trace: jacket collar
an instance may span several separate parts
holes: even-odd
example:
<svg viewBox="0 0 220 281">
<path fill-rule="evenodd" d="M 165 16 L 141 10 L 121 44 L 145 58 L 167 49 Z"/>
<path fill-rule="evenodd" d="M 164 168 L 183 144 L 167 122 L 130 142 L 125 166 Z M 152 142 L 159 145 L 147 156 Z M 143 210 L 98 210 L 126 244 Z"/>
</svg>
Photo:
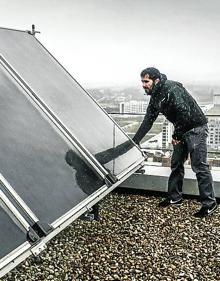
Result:
<svg viewBox="0 0 220 281">
<path fill-rule="evenodd" d="M 152 95 L 154 95 L 156 93 L 160 92 L 160 91 L 162 87 L 165 83 L 167 79 L 167 76 L 165 74 L 161 74 L 160 81 L 155 85 L 154 86 L 152 90 Z"/>
</svg>

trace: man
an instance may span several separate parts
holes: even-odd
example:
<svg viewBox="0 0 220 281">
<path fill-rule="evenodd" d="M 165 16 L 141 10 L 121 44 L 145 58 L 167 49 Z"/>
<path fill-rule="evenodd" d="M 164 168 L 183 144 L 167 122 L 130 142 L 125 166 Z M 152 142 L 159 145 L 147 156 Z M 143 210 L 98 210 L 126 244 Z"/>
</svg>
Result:
<svg viewBox="0 0 220 281">
<path fill-rule="evenodd" d="M 140 141 L 151 128 L 160 112 L 174 125 L 174 132 L 172 138 L 172 142 L 174 150 L 172 155 L 171 164 L 171 174 L 168 183 L 168 198 L 160 202 L 159 206 L 164 207 L 172 205 L 180 205 L 182 202 L 182 189 L 184 174 L 184 163 L 190 154 L 192 170 L 196 173 L 198 184 L 200 197 L 202 205 L 200 210 L 193 215 L 196 217 L 204 217 L 211 214 L 217 209 L 217 205 L 214 193 L 212 177 L 207 162 L 207 146 L 206 141 L 208 134 L 207 119 L 201 109 L 193 98 L 179 82 L 172 81 L 167 79 L 166 75 L 160 73 L 158 69 L 151 67 L 144 69 L 141 73 L 141 80 L 146 94 L 151 96 L 147 111 L 143 121 L 137 132 L 133 138 L 134 142 L 139 145 Z"/>
</svg>

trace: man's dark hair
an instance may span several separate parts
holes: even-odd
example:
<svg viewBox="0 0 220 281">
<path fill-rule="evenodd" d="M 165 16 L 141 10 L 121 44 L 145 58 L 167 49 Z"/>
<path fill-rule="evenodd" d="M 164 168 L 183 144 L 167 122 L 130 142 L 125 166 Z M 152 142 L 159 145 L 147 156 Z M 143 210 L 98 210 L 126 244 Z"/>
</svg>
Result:
<svg viewBox="0 0 220 281">
<path fill-rule="evenodd" d="M 152 81 L 156 80 L 156 79 L 161 77 L 160 71 L 157 69 L 153 67 L 149 67 L 145 69 L 144 69 L 141 73 L 140 75 L 142 79 L 145 75 L 148 75 L 150 79 L 154 80 Z"/>
</svg>

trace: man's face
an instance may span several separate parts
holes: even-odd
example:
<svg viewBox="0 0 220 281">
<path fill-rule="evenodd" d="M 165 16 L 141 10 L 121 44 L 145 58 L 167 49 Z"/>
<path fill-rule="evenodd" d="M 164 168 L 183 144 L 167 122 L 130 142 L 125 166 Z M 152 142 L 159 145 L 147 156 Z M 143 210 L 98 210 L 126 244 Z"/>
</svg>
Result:
<svg viewBox="0 0 220 281">
<path fill-rule="evenodd" d="M 154 84 L 154 81 L 151 79 L 150 79 L 148 75 L 143 76 L 145 77 L 141 77 L 141 80 L 143 88 L 145 91 L 147 95 L 151 95 Z"/>
</svg>

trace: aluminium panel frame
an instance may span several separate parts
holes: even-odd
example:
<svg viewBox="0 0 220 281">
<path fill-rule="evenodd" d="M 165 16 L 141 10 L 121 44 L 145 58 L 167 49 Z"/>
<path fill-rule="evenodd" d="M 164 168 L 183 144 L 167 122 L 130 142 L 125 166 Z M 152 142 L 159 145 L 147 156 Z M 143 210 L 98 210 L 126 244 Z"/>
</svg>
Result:
<svg viewBox="0 0 220 281">
<path fill-rule="evenodd" d="M 16 220 L 15 224 L 16 224 L 18 228 L 21 228 L 28 233 L 31 227 L 29 224 L 11 202 L 7 197 L 1 189 L 0 192 L 0 200 L 3 204 L 2 208 L 5 210 L 9 217 L 10 217 L 14 220 Z M 14 263 L 14 259 L 15 260 L 22 255 L 26 255 L 25 254 L 30 248 L 31 250 L 31 244 L 27 241 L 12 251 L 0 260 L 0 277 L 2 277 L 2 271 L 8 264 L 13 263 Z M 3 186 L 5 185 L 4 184 L 1 180 Z"/>
<path fill-rule="evenodd" d="M 19 74 L 14 69 L 4 57 L 1 53 L 0 55 L 0 63 L 4 68 L 14 79 L 23 89 L 28 96 L 44 113 L 49 119 L 65 137 L 79 152 L 86 160 L 96 173 L 97 174 L 103 179 L 107 178 L 106 177 L 109 173 L 95 158 L 81 143 L 77 138 L 73 136 L 62 122 L 53 112 L 35 93 L 23 78 L 21 78 Z"/>
<path fill-rule="evenodd" d="M 0 278 L 2 277 L 15 267 L 21 262 L 27 258 L 31 253 L 31 244 L 28 242 L 26 242 L 9 254 L 0 260 Z"/>
<path fill-rule="evenodd" d="M 104 185 L 98 190 L 93 194 L 84 200 L 79 204 L 53 223 L 54 230 L 45 237 L 40 241 L 46 243 L 81 215 L 93 206 L 119 185 L 134 172 L 143 166 L 144 157 L 137 162 L 133 164 L 120 174 L 116 177 L 120 180 L 110 186 Z M 105 172 L 101 173 L 97 166 L 100 168 L 100 164 L 86 149 L 84 150 L 80 142 L 76 143 L 76 138 L 71 135 L 69 131 L 62 128 L 50 115 L 41 104 L 38 99 L 38 97 L 35 97 L 34 101 L 41 110 L 46 114 L 49 119 L 55 126 L 65 137 L 81 154 L 99 175 L 103 178 L 109 173 L 102 166 L 101 170 Z M 33 247 L 31 248 L 30 242 L 26 242 L 17 249 L 13 251 L 12 255 L 4 257 L 4 262 L 3 259 L 0 261 L 2 266 L 0 270 L 0 278 L 4 275 L 33 253 Z M 16 72 L 13 73 L 13 67 L 10 71 L 10 64 L 9 68 L 3 62 L 2 65 L 11 75 L 17 82 L 25 91 L 29 97 L 33 98 L 33 91 L 31 92 L 31 88 L 27 89 L 27 85 L 20 77 L 16 77 Z M 71 77 L 90 97 L 102 110 L 122 132 L 126 135 L 122 129 L 113 119 L 78 82 L 74 79 L 68 71 L 56 60 L 40 42 L 36 39 L 46 50 L 61 66 Z M 29 31 L 15 30 L 17 29 L 4 28 L 4 29 L 17 31 L 22 32 L 27 32 Z M 16 197 L 16 192 L 14 193 L 12 192 L 13 197 Z M 139 149 L 139 148 L 136 144 L 135 146 Z"/>
<path fill-rule="evenodd" d="M 34 101 L 49 118 L 65 136 L 72 144 L 82 154 L 89 163 L 101 177 L 101 178 L 105 179 L 109 174 L 109 173 L 98 161 L 91 153 L 90 151 L 86 149 L 80 141 L 76 138 L 56 115 L 38 96 L 34 91 L 28 84 L 16 71 L 10 64 L 2 54 L 0 54 L 0 62 L 2 65 L 10 74 L 25 91 L 29 97 L 33 99 Z M 96 104 L 113 123 L 115 127 L 119 128 L 122 133 L 131 141 L 130 137 L 126 135 L 120 126 L 114 121 L 112 117 L 107 114 L 105 110 L 101 107 L 89 93 L 83 89 L 81 85 L 69 74 L 62 65 L 61 66 L 70 76 Z M 138 146 L 133 142 L 142 155 L 138 162 L 133 163 L 131 167 L 137 165 L 143 161 L 144 157 L 142 152 Z M 118 179 L 122 178 L 130 169 L 129 167 L 118 175 L 115 177 Z M 54 59 L 56 62 L 56 59 L 46 50 Z M 39 44 L 42 44 L 39 42 L 38 40 Z M 59 62 L 58 63 L 60 66 Z"/>
<path fill-rule="evenodd" d="M 2 182 L 4 186 L 4 190 L 11 196 L 18 205 L 33 222 L 40 222 L 40 221 L 37 216 L 33 213 L 29 206 L 27 205 L 16 191 L 10 184 L 4 176 L 0 173 L 0 182 Z M 51 118 L 45 110 L 42 110 L 43 114 L 46 118 L 46 119 L 52 127 L 53 126 L 57 133 L 71 146 L 75 146 L 72 139 L 69 138 L 59 127 Z M 27 90 L 19 82 L 13 75 L 12 78 L 13 80 L 14 78 L 16 83 L 21 86 L 24 91 L 24 93 L 33 105 L 33 106 L 37 107 L 41 106 L 32 98 L 33 97 L 28 95 Z M 93 166 L 92 169 L 97 174 L 103 179 L 103 185 L 105 186 L 105 177 L 97 173 L 97 170 L 95 166 Z M 0 64 L 4 67 L 5 71 L 8 71 L 2 64 L 0 59 Z M 100 186 L 99 190 L 103 188 L 101 187 Z M 40 109 L 39 113 L 40 111 L 41 113 L 41 107 Z M 10 75 L 11 75 L 10 71 L 9 74 Z M 50 226 L 52 226 L 53 227 L 51 223 Z M 86 205 L 86 200 L 85 203 Z"/>
<path fill-rule="evenodd" d="M 28 30 L 23 30 L 12 28 L 4 27 L 0 27 L 0 29 L 2 29 L 7 30 L 20 32 L 27 33 L 32 32 Z"/>
<path fill-rule="evenodd" d="M 125 176 L 115 183 L 110 187 L 108 187 L 105 185 L 97 191 L 82 202 L 83 204 L 78 205 L 52 224 L 54 228 L 46 237 L 40 239 L 40 243 L 46 244 L 54 237 L 79 217 L 87 211 L 94 205 L 97 203 L 112 191 L 119 185 L 127 178 L 131 175 L 137 170 L 143 166 L 143 163 L 137 165 L 134 169 L 129 171 Z M 6 274 L 31 255 L 32 255 L 35 250 L 38 246 L 37 245 L 30 247 L 25 243 L 22 247 L 26 247 L 24 252 L 23 250 L 17 253 L 12 260 L 13 255 L 5 260 L 3 265 L 0 271 L 0 278 Z"/>
<path fill-rule="evenodd" d="M 52 113 L 53 122 L 56 121 L 61 125 L 61 129 L 63 128 L 66 134 L 74 141 L 74 145 L 93 167 L 94 164 L 99 170 L 95 169 L 104 179 L 109 173 L 96 159 L 82 144 L 69 130 L 56 115 L 38 96 L 25 81 L 13 68 L 7 61 L 1 53 L 0 55 L 0 59 L 3 59 L 4 63 L 9 67 L 8 71 L 10 71 L 10 67 L 13 74 L 17 76 L 20 81 L 30 93 L 39 102 L 45 106 L 46 110 L 48 110 L 50 115 Z M 105 111 L 91 95 L 88 91 L 84 89 L 82 85 L 77 81 L 75 79 L 65 67 L 53 56 L 50 52 L 34 35 L 30 34 L 30 31 L 26 30 L 16 30 L 16 29 L 0 27 L 2 29 L 21 32 L 28 33 L 34 37 L 37 42 L 50 56 L 70 77 L 93 101 L 110 119 L 114 124 L 114 126 L 118 128 L 136 147 L 141 153 L 143 157 L 137 162 L 131 165 L 138 165 L 143 159 L 144 161 L 144 156 L 139 146 L 134 143 L 133 141 L 124 131 L 110 115 Z M 116 176 L 117 179 L 121 179 L 125 173 L 129 172 L 129 166 L 127 169 Z"/>
<path fill-rule="evenodd" d="M 30 229 L 30 225 L 29 224 L 23 217 L 15 207 L 10 201 L 1 189 L 0 192 L 0 200 L 2 201 L 3 205 L 3 210 L 4 208 L 10 217 L 12 217 L 13 216 L 18 222 L 22 228 L 26 231 L 28 231 Z"/>
<path fill-rule="evenodd" d="M 84 89 L 82 85 L 76 80 L 75 79 L 67 69 L 57 60 L 43 44 L 34 36 L 34 38 L 38 43 L 38 44 L 42 46 L 42 47 L 61 67 L 71 78 L 84 92 L 88 95 L 99 108 L 103 111 L 105 115 L 107 115 L 109 119 L 113 122 L 114 126 L 116 127 L 132 142 L 141 153 L 143 157 L 139 162 L 132 164 L 132 166 L 138 165 L 141 162 L 145 159 L 144 155 L 140 148 L 125 132 L 118 124 L 99 104 L 86 89 Z M 117 179 L 121 179 L 124 175 L 126 173 L 129 171 L 129 167 L 124 171 L 116 176 Z"/>
<path fill-rule="evenodd" d="M 29 217 L 34 223 L 38 222 L 39 220 L 36 216 L 28 206 L 18 194 L 10 184 L 0 172 L 0 183 L 2 183 L 4 187 L 4 188 L 11 196 L 21 208 Z"/>
</svg>

